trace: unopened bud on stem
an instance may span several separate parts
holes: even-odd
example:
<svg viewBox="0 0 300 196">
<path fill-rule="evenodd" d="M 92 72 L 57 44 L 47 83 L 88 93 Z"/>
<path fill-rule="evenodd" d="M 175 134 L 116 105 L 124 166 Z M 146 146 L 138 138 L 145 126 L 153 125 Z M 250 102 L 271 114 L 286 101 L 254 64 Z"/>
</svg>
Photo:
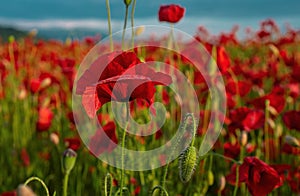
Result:
<svg viewBox="0 0 300 196">
<path fill-rule="evenodd" d="M 73 168 L 75 164 L 77 155 L 77 153 L 73 150 L 69 148 L 68 149 L 64 151 L 63 156 L 62 162 L 63 166 L 63 171 L 66 173 L 70 173 L 70 172 Z"/>
</svg>

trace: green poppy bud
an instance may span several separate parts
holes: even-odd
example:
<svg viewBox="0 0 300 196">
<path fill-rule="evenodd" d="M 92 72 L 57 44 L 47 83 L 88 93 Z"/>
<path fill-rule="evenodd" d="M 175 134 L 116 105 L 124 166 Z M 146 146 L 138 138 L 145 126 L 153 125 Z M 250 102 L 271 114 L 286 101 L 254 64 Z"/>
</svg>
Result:
<svg viewBox="0 0 300 196">
<path fill-rule="evenodd" d="M 132 0 L 124 0 L 125 5 L 128 6 L 131 4 Z"/>
<path fill-rule="evenodd" d="M 73 150 L 69 148 L 68 149 L 64 151 L 62 161 L 63 171 L 66 173 L 70 173 L 70 172 L 73 168 L 75 164 L 77 155 L 77 153 Z"/>
<path fill-rule="evenodd" d="M 210 169 L 208 172 L 208 182 L 209 186 L 213 185 L 214 181 L 214 176 L 212 171 Z"/>
<path fill-rule="evenodd" d="M 191 146 L 188 146 L 181 154 L 179 160 L 179 174 L 181 181 L 185 183 L 189 181 L 191 178 L 194 172 L 196 166 L 197 158 L 197 152 L 195 147 Z"/>
</svg>

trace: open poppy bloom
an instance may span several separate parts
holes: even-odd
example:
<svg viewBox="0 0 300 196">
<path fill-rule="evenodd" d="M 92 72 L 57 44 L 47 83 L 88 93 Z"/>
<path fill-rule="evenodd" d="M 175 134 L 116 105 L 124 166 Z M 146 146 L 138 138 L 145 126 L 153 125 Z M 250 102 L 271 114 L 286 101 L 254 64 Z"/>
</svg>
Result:
<svg viewBox="0 0 300 196">
<path fill-rule="evenodd" d="M 229 117 L 231 121 L 229 125 L 229 130 L 233 131 L 236 129 L 245 130 L 248 132 L 250 132 L 252 130 L 258 129 L 262 127 L 264 123 L 264 112 L 260 110 L 251 109 L 246 107 L 241 107 L 230 111 L 229 116 Z"/>
<path fill-rule="evenodd" d="M 169 85 L 172 81 L 170 76 L 160 72 L 156 72 L 150 68 L 147 64 L 140 61 L 134 52 L 123 52 L 121 53 L 115 53 L 98 58 L 91 66 L 81 77 L 78 81 L 78 85 L 76 90 L 77 94 L 82 94 L 82 103 L 88 116 L 92 119 L 98 110 L 106 103 L 112 101 L 125 102 L 137 99 L 144 99 L 149 105 L 154 102 L 152 99 L 155 92 L 155 85 Z"/>
<path fill-rule="evenodd" d="M 171 23 L 176 23 L 184 16 L 185 8 L 182 7 L 178 5 L 172 4 L 168 5 L 164 5 L 160 6 L 159 13 L 158 12 L 159 17 L 159 21 L 163 22 L 163 21 Z"/>
<path fill-rule="evenodd" d="M 299 123 L 300 117 L 300 111 L 292 110 L 290 111 L 288 111 L 284 113 L 282 118 L 285 125 L 290 129 L 294 129 L 300 131 L 300 127 Z"/>
<path fill-rule="evenodd" d="M 243 164 L 240 166 L 239 171 L 239 182 L 245 182 L 247 185 L 249 192 L 254 196 L 265 196 L 270 193 L 273 189 L 280 187 L 283 183 L 280 176 L 276 170 L 264 162 L 260 160 L 255 157 L 246 157 L 244 160 Z M 235 184 L 236 176 L 236 170 L 232 168 L 232 173 L 227 176 L 226 178 L 231 184 Z"/>
<path fill-rule="evenodd" d="M 110 152 L 116 147 L 117 147 L 118 140 L 116 134 L 116 127 L 114 123 L 112 121 L 108 123 L 103 127 L 97 130 L 95 134 L 90 138 L 89 147 L 91 151 L 92 152 L 97 156 L 98 156 L 106 151 L 106 152 Z M 108 137 L 107 139 L 104 137 Z"/>
<path fill-rule="evenodd" d="M 38 122 L 36 124 L 37 131 L 40 132 L 47 131 L 50 127 L 52 123 L 52 120 L 54 116 L 53 117 L 53 113 L 49 108 L 43 107 L 45 108 L 40 108 L 38 112 Z"/>
</svg>

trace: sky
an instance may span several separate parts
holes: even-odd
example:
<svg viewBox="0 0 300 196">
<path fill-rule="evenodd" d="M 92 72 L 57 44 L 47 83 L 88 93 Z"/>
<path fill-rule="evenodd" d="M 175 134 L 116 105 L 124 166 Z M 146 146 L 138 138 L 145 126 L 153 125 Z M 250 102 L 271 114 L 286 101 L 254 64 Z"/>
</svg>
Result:
<svg viewBox="0 0 300 196">
<path fill-rule="evenodd" d="M 136 24 L 158 24 L 157 14 L 160 5 L 173 3 L 181 5 L 186 8 L 186 13 L 184 18 L 176 27 L 185 29 L 191 33 L 193 29 L 200 25 L 206 26 L 216 32 L 230 29 L 234 24 L 238 24 L 244 27 L 250 26 L 254 28 L 258 27 L 260 21 L 264 19 L 271 18 L 280 23 L 283 27 L 285 23 L 289 23 L 297 28 L 300 28 L 300 0 L 137 0 L 137 5 L 135 14 Z M 53 28 L 68 29 L 76 28 L 87 29 L 96 29 L 105 30 L 107 13 L 105 7 L 105 0 L 7 0 L 5 1 L 0 8 L 0 25 L 10 25 L 26 29 L 34 28 L 41 29 L 49 29 Z M 123 0 L 110 0 L 112 21 L 115 29 L 119 30 L 122 26 L 125 9 Z"/>
</svg>

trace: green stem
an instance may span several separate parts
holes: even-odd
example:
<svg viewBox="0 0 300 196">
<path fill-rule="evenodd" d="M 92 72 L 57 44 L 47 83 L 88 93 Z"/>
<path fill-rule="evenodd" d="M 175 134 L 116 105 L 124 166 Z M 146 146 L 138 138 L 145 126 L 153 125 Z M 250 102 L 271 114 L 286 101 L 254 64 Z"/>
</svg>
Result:
<svg viewBox="0 0 300 196">
<path fill-rule="evenodd" d="M 125 144 L 126 134 L 126 130 L 123 130 L 122 142 L 122 146 L 121 159 L 121 181 L 120 188 L 122 189 L 124 185 L 124 152 Z M 122 192 L 123 192 L 121 189 L 120 195 L 122 196 Z"/>
<path fill-rule="evenodd" d="M 124 19 L 124 23 L 122 37 L 122 49 L 124 49 L 124 44 L 125 32 L 127 24 L 128 13 L 128 9 L 129 7 L 130 6 L 126 5 L 125 15 Z"/>
<path fill-rule="evenodd" d="M 123 194 L 124 178 L 124 163 L 125 151 L 125 147 L 126 135 L 128 124 L 130 112 L 128 111 L 130 110 L 128 102 L 127 101 L 125 108 L 126 106 L 126 123 L 125 130 L 123 130 L 122 140 L 122 144 L 121 159 L 121 179 L 120 190 L 121 188 L 120 195 L 122 196 Z M 128 6 L 127 7 L 128 9 Z"/>
<path fill-rule="evenodd" d="M 63 196 L 67 196 L 68 181 L 69 177 L 69 173 L 65 173 L 63 181 Z"/>
<path fill-rule="evenodd" d="M 162 186 L 161 186 L 164 191 L 165 189 L 165 184 L 168 171 L 169 163 L 165 166 L 165 168 L 162 182 Z M 163 196 L 163 191 L 161 191 L 160 195 Z"/>
<path fill-rule="evenodd" d="M 134 38 L 135 34 L 134 29 L 134 15 L 136 3 L 136 0 L 134 0 L 133 3 L 131 13 L 131 23 L 132 33 L 132 37 L 131 42 L 133 48 L 134 46 Z"/>
<path fill-rule="evenodd" d="M 234 191 L 233 196 L 236 196 L 238 188 L 239 178 L 239 167 L 237 164 L 236 171 L 236 178 L 235 187 Z"/>
<path fill-rule="evenodd" d="M 110 45 L 110 50 L 113 51 L 113 47 L 112 34 L 111 19 L 110 7 L 109 0 L 106 0 L 106 4 L 107 16 L 108 20 L 107 18 L 108 24 L 109 35 Z"/>
<path fill-rule="evenodd" d="M 197 130 L 197 124 L 194 116 L 193 113 L 190 113 L 189 115 L 192 119 L 193 123 L 192 121 L 193 125 L 193 129 L 192 138 L 191 146 L 194 146 L 195 139 Z"/>
<path fill-rule="evenodd" d="M 240 95 L 238 83 L 238 79 L 236 75 L 232 70 L 233 69 L 228 69 L 228 72 L 232 78 L 234 83 L 235 83 L 236 93 L 235 97 L 237 100 L 237 106 L 241 106 L 242 105 Z"/>
<path fill-rule="evenodd" d="M 213 155 L 211 153 L 209 161 L 209 171 L 213 170 L 212 169 L 213 161 Z"/>
<path fill-rule="evenodd" d="M 168 194 L 164 187 L 163 187 L 159 185 L 158 185 L 154 187 L 151 192 L 151 195 L 153 195 L 153 193 L 154 193 L 156 189 L 160 189 L 161 193 L 165 195 L 163 196 L 168 196 Z"/>
<path fill-rule="evenodd" d="M 245 147 L 243 146 L 241 146 L 240 156 L 240 160 L 241 162 L 244 158 L 245 154 Z M 246 184 L 242 184 L 241 187 L 242 196 L 243 195 L 247 194 L 246 193 L 246 187 L 244 185 Z"/>
<path fill-rule="evenodd" d="M 266 163 L 269 163 L 270 154 L 269 145 L 269 139 L 268 128 L 269 112 L 270 101 L 268 100 L 266 100 L 265 105 L 265 121 L 264 125 L 265 141 L 265 154 L 266 158 L 265 159 Z"/>
<path fill-rule="evenodd" d="M 229 157 L 222 155 L 218 153 L 212 152 L 208 153 L 214 156 L 220 157 L 224 159 L 228 160 L 239 165 L 242 164 L 240 162 L 233 159 Z"/>
<path fill-rule="evenodd" d="M 27 185 L 31 182 L 36 180 L 37 181 L 41 183 L 43 187 L 46 192 L 46 195 L 49 196 L 50 196 L 49 191 L 46 185 L 43 181 L 44 180 L 39 179 L 41 178 L 35 177 L 31 177 L 25 181 L 24 185 Z"/>
<path fill-rule="evenodd" d="M 105 191 L 104 189 L 105 193 L 105 196 L 112 196 L 112 189 L 113 179 L 110 173 L 108 173 L 105 178 L 105 183 L 104 187 L 105 185 Z"/>
</svg>

